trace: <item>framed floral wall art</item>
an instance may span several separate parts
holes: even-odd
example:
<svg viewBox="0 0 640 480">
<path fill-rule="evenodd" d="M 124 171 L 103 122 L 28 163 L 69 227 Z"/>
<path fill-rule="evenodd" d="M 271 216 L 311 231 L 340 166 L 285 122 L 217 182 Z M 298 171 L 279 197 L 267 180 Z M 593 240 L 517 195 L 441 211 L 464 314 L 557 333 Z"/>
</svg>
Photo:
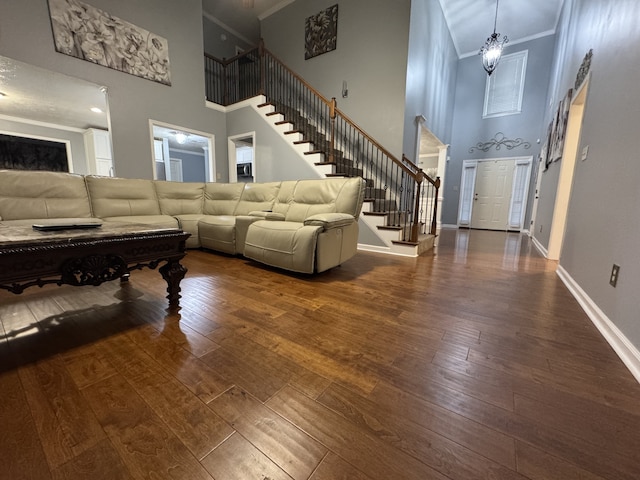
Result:
<svg viewBox="0 0 640 480">
<path fill-rule="evenodd" d="M 307 18 L 305 22 L 305 60 L 336 49 L 337 33 L 338 5 L 336 4 L 318 13 Z"/>
<path fill-rule="evenodd" d="M 171 85 L 168 48 L 167 40 L 146 30 L 78 0 L 49 0 L 49 8 L 56 51 L 68 55 L 130 74 L 167 85 Z"/>
</svg>

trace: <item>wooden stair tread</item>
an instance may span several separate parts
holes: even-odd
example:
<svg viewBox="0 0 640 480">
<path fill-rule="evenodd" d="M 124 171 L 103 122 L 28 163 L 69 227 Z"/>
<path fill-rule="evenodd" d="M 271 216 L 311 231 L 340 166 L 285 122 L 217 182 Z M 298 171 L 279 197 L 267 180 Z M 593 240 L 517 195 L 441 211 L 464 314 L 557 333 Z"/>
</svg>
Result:
<svg viewBox="0 0 640 480">
<path fill-rule="evenodd" d="M 386 212 L 362 212 L 363 215 L 374 216 L 385 216 L 389 214 Z"/>
<path fill-rule="evenodd" d="M 415 242 L 396 240 L 392 240 L 393 245 L 394 244 L 412 246 L 417 246 L 421 243 L 419 242 Z"/>
</svg>

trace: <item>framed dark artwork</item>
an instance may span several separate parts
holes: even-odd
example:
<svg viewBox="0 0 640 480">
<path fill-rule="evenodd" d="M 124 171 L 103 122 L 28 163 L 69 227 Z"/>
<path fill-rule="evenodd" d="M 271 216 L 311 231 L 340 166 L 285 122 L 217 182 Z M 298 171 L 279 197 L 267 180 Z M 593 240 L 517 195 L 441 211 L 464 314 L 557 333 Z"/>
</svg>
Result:
<svg viewBox="0 0 640 480">
<path fill-rule="evenodd" d="M 544 171 L 548 170 L 550 164 L 551 164 L 549 148 L 550 143 L 553 130 L 553 124 L 555 123 L 551 122 L 548 127 L 546 136 L 542 145 L 540 153 L 540 158 L 543 163 L 544 161 L 544 167 L 545 165 Z"/>
<path fill-rule="evenodd" d="M 167 40 L 146 30 L 78 0 L 48 0 L 55 47 L 58 52 L 143 78 L 167 85 L 171 85 L 168 48 Z"/>
<path fill-rule="evenodd" d="M 3 134 L 0 134 L 0 169 L 41 170 L 65 172 L 69 172 L 69 167 L 66 144 L 62 142 L 58 142 Z"/>
<path fill-rule="evenodd" d="M 336 49 L 337 37 L 338 3 L 318 13 L 307 18 L 305 22 L 305 60 Z"/>
<path fill-rule="evenodd" d="M 559 161 L 562 157 L 571 102 L 573 92 L 573 88 L 569 90 L 565 97 L 559 103 L 554 122 L 554 126 L 550 146 L 550 153 L 551 161 Z"/>
</svg>

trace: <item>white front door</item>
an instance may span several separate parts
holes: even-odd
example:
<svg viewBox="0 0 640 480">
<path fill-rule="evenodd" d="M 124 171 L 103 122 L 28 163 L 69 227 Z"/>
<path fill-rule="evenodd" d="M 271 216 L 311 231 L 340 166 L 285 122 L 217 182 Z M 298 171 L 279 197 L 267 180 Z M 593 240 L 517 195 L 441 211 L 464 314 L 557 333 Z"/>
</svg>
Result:
<svg viewBox="0 0 640 480">
<path fill-rule="evenodd" d="M 527 200 L 532 157 L 519 157 L 507 159 L 477 160 L 467 160 L 463 162 L 458 220 L 458 225 L 472 228 L 498 230 L 522 230 Z"/>
<path fill-rule="evenodd" d="M 502 230 L 507 230 L 513 180 L 514 164 L 513 160 L 492 160 L 478 163 L 475 186 L 473 212 L 470 227 L 479 229 Z"/>
</svg>

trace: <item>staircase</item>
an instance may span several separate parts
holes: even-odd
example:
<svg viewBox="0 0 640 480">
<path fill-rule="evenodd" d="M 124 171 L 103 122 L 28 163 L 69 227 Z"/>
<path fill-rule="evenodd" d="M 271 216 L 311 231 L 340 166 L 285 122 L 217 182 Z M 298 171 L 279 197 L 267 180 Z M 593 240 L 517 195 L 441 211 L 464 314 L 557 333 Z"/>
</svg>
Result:
<svg viewBox="0 0 640 480">
<path fill-rule="evenodd" d="M 435 236 L 437 200 L 440 178 L 431 179 L 407 158 L 397 159 L 337 109 L 335 99 L 327 100 L 272 55 L 261 45 L 258 49 L 252 50 L 227 61 L 206 57 L 207 99 L 216 103 L 229 104 L 260 95 L 260 103 L 255 103 L 256 110 L 323 176 L 360 176 L 366 180 L 366 190 L 361 219 L 378 235 L 385 247 L 361 248 L 402 255 L 417 256 L 433 247 Z"/>
</svg>

